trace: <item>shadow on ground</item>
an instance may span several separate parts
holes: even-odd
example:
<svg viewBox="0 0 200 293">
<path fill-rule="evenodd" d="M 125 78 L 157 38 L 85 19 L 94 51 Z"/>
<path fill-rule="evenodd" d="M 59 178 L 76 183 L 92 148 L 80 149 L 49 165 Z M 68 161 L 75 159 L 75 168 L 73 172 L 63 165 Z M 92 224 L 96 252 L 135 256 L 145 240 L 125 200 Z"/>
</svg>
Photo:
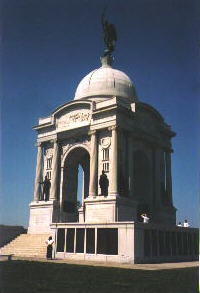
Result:
<svg viewBox="0 0 200 293">
<path fill-rule="evenodd" d="M 153 271 L 102 267 L 87 266 L 66 264 L 50 263 L 23 261 L 6 261 L 0 263 L 1 289 L 0 293 L 37 293 L 41 292 L 56 293 L 113 293 L 121 293 L 125 292 L 138 293 L 193 293 L 198 292 L 197 288 L 198 284 L 198 267 L 177 269 Z"/>
</svg>

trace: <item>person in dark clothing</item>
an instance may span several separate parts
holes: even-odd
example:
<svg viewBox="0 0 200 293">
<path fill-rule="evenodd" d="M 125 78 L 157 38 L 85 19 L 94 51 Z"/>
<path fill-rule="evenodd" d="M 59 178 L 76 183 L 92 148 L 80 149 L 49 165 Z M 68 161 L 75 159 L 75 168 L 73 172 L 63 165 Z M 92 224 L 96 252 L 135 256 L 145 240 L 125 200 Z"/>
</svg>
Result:
<svg viewBox="0 0 200 293">
<path fill-rule="evenodd" d="M 40 184 L 44 184 L 43 185 L 42 200 L 48 201 L 49 200 L 49 196 L 51 184 L 50 181 L 47 176 L 45 176 L 45 180 Z"/>
<path fill-rule="evenodd" d="M 53 241 L 52 236 L 50 236 L 46 242 L 47 246 L 46 258 L 48 259 L 52 259 L 52 254 L 54 239 Z"/>
<path fill-rule="evenodd" d="M 107 196 L 108 195 L 108 191 L 109 181 L 106 174 L 105 175 L 105 171 L 102 171 L 102 175 L 100 176 L 99 183 L 101 190 L 101 195 Z"/>
</svg>

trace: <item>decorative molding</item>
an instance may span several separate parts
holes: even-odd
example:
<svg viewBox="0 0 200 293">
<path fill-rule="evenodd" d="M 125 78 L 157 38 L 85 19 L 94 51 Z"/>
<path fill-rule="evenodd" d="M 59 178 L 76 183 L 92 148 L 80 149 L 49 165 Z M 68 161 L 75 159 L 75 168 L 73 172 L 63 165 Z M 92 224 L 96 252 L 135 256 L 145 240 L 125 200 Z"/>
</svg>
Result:
<svg viewBox="0 0 200 293">
<path fill-rule="evenodd" d="M 117 130 L 118 129 L 118 125 L 113 125 L 109 127 L 108 128 L 109 131 Z"/>
<path fill-rule="evenodd" d="M 106 137 L 102 138 L 100 142 L 103 149 L 104 148 L 105 149 L 109 147 L 111 143 L 111 138 L 109 137 Z"/>
<path fill-rule="evenodd" d="M 53 157 L 53 150 L 51 147 L 50 149 L 46 149 L 45 152 L 46 159 L 47 158 Z"/>
<path fill-rule="evenodd" d="M 35 147 L 42 147 L 42 143 L 40 142 L 36 142 L 35 145 Z"/>
<path fill-rule="evenodd" d="M 90 130 L 88 133 L 89 136 L 94 135 L 95 135 L 97 131 L 95 130 Z"/>
<path fill-rule="evenodd" d="M 91 119 L 91 114 L 90 110 L 86 109 L 80 109 L 79 111 L 75 110 L 65 114 L 60 117 L 56 119 L 56 128 L 60 130 L 73 127 L 72 128 L 76 127 L 77 124 L 80 125 L 80 126 L 89 124 L 89 123 Z"/>
<path fill-rule="evenodd" d="M 80 147 L 84 147 L 84 148 L 86 147 L 89 152 L 89 141 L 85 139 L 84 141 L 76 141 L 76 142 L 74 141 L 69 143 L 62 146 L 62 153 L 61 157 L 63 158 L 65 156 L 66 152 L 67 152 L 72 148 Z"/>
<path fill-rule="evenodd" d="M 74 149 L 78 148 L 82 148 L 85 149 L 90 155 L 90 148 L 89 141 L 82 143 L 75 143 L 71 144 L 71 143 L 66 145 L 63 147 L 62 148 L 62 152 L 63 150 L 61 157 L 61 167 L 64 167 L 64 162 L 69 153 Z"/>
</svg>

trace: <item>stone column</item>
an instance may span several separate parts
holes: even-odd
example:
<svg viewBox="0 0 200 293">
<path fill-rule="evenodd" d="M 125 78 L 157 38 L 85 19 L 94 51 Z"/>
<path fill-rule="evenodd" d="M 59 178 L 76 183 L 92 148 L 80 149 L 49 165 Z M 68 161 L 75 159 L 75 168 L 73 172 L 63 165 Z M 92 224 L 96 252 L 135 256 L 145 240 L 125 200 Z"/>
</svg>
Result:
<svg viewBox="0 0 200 293">
<path fill-rule="evenodd" d="M 60 186 L 60 207 L 59 218 L 59 222 L 62 222 L 63 206 L 63 182 L 64 172 L 64 168 L 65 167 L 61 166 L 61 171 Z"/>
<path fill-rule="evenodd" d="M 129 193 L 129 197 L 133 198 L 134 197 L 133 192 L 133 183 L 134 185 L 133 179 L 134 181 L 133 166 L 134 162 L 133 161 L 133 139 L 131 135 L 129 135 L 128 140 L 128 166 L 129 170 L 128 175 Z"/>
<path fill-rule="evenodd" d="M 160 206 L 161 204 L 161 150 L 157 148 L 154 149 L 155 155 L 155 204 L 156 206 Z"/>
<path fill-rule="evenodd" d="M 118 192 L 118 148 L 117 131 L 117 127 L 116 125 L 109 128 L 112 132 L 112 140 L 111 151 L 112 149 L 111 156 L 111 173 L 109 185 L 109 195 L 113 195 L 117 196 L 119 195 Z"/>
<path fill-rule="evenodd" d="M 164 185 L 165 188 L 166 185 L 166 173 L 165 158 L 165 154 L 164 150 L 161 150 L 161 156 L 160 167 L 161 181 Z"/>
<path fill-rule="evenodd" d="M 166 158 L 165 156 L 166 160 L 166 190 L 169 197 L 170 202 L 172 205 L 172 184 L 171 169 L 171 154 L 170 152 L 166 152 Z"/>
<path fill-rule="evenodd" d="M 37 146 L 38 148 L 37 157 L 36 174 L 35 179 L 34 196 L 34 201 L 38 202 L 40 198 L 41 188 L 41 183 L 40 183 L 42 180 L 42 164 L 43 156 L 42 147 L 41 143 L 38 143 Z"/>
<path fill-rule="evenodd" d="M 97 138 L 96 131 L 94 130 L 89 132 L 89 135 L 91 135 L 91 143 L 90 160 L 90 174 L 89 191 L 89 196 L 91 197 L 95 197 L 97 194 L 97 179 L 98 175 L 97 164 L 97 158 L 98 160 L 97 153 Z"/>
<path fill-rule="evenodd" d="M 58 186 L 58 168 L 59 152 L 59 148 L 57 140 L 55 140 L 54 143 L 54 148 L 52 164 L 52 178 L 51 182 L 50 197 L 49 199 L 51 200 L 55 200 L 57 198 Z"/>
</svg>

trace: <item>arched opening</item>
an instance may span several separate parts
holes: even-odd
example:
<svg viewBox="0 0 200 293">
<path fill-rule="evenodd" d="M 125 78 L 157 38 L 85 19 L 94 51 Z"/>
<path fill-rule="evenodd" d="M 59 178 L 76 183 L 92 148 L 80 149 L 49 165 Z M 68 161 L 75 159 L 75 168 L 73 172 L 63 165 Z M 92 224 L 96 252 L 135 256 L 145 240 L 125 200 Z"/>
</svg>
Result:
<svg viewBox="0 0 200 293">
<path fill-rule="evenodd" d="M 90 157 L 88 152 L 83 148 L 79 147 L 72 150 L 67 156 L 65 160 L 63 171 L 62 199 L 62 212 L 63 214 L 62 221 L 67 222 L 78 222 L 78 210 L 83 204 L 84 198 L 88 197 L 89 193 L 89 187 Z"/>
<path fill-rule="evenodd" d="M 141 214 L 144 213 L 150 214 L 151 198 L 151 170 L 149 161 L 144 151 L 139 150 L 134 152 L 134 157 L 133 155 L 134 162 L 134 166 L 133 170 L 134 174 L 134 196 L 137 201 L 138 201 L 137 214 L 137 219 L 138 221 L 142 221 Z"/>
<path fill-rule="evenodd" d="M 77 202 L 78 207 L 81 207 L 83 205 L 84 191 L 84 172 L 82 167 L 79 163 L 78 170 L 78 180 L 77 185 L 78 183 L 77 192 Z"/>
</svg>

